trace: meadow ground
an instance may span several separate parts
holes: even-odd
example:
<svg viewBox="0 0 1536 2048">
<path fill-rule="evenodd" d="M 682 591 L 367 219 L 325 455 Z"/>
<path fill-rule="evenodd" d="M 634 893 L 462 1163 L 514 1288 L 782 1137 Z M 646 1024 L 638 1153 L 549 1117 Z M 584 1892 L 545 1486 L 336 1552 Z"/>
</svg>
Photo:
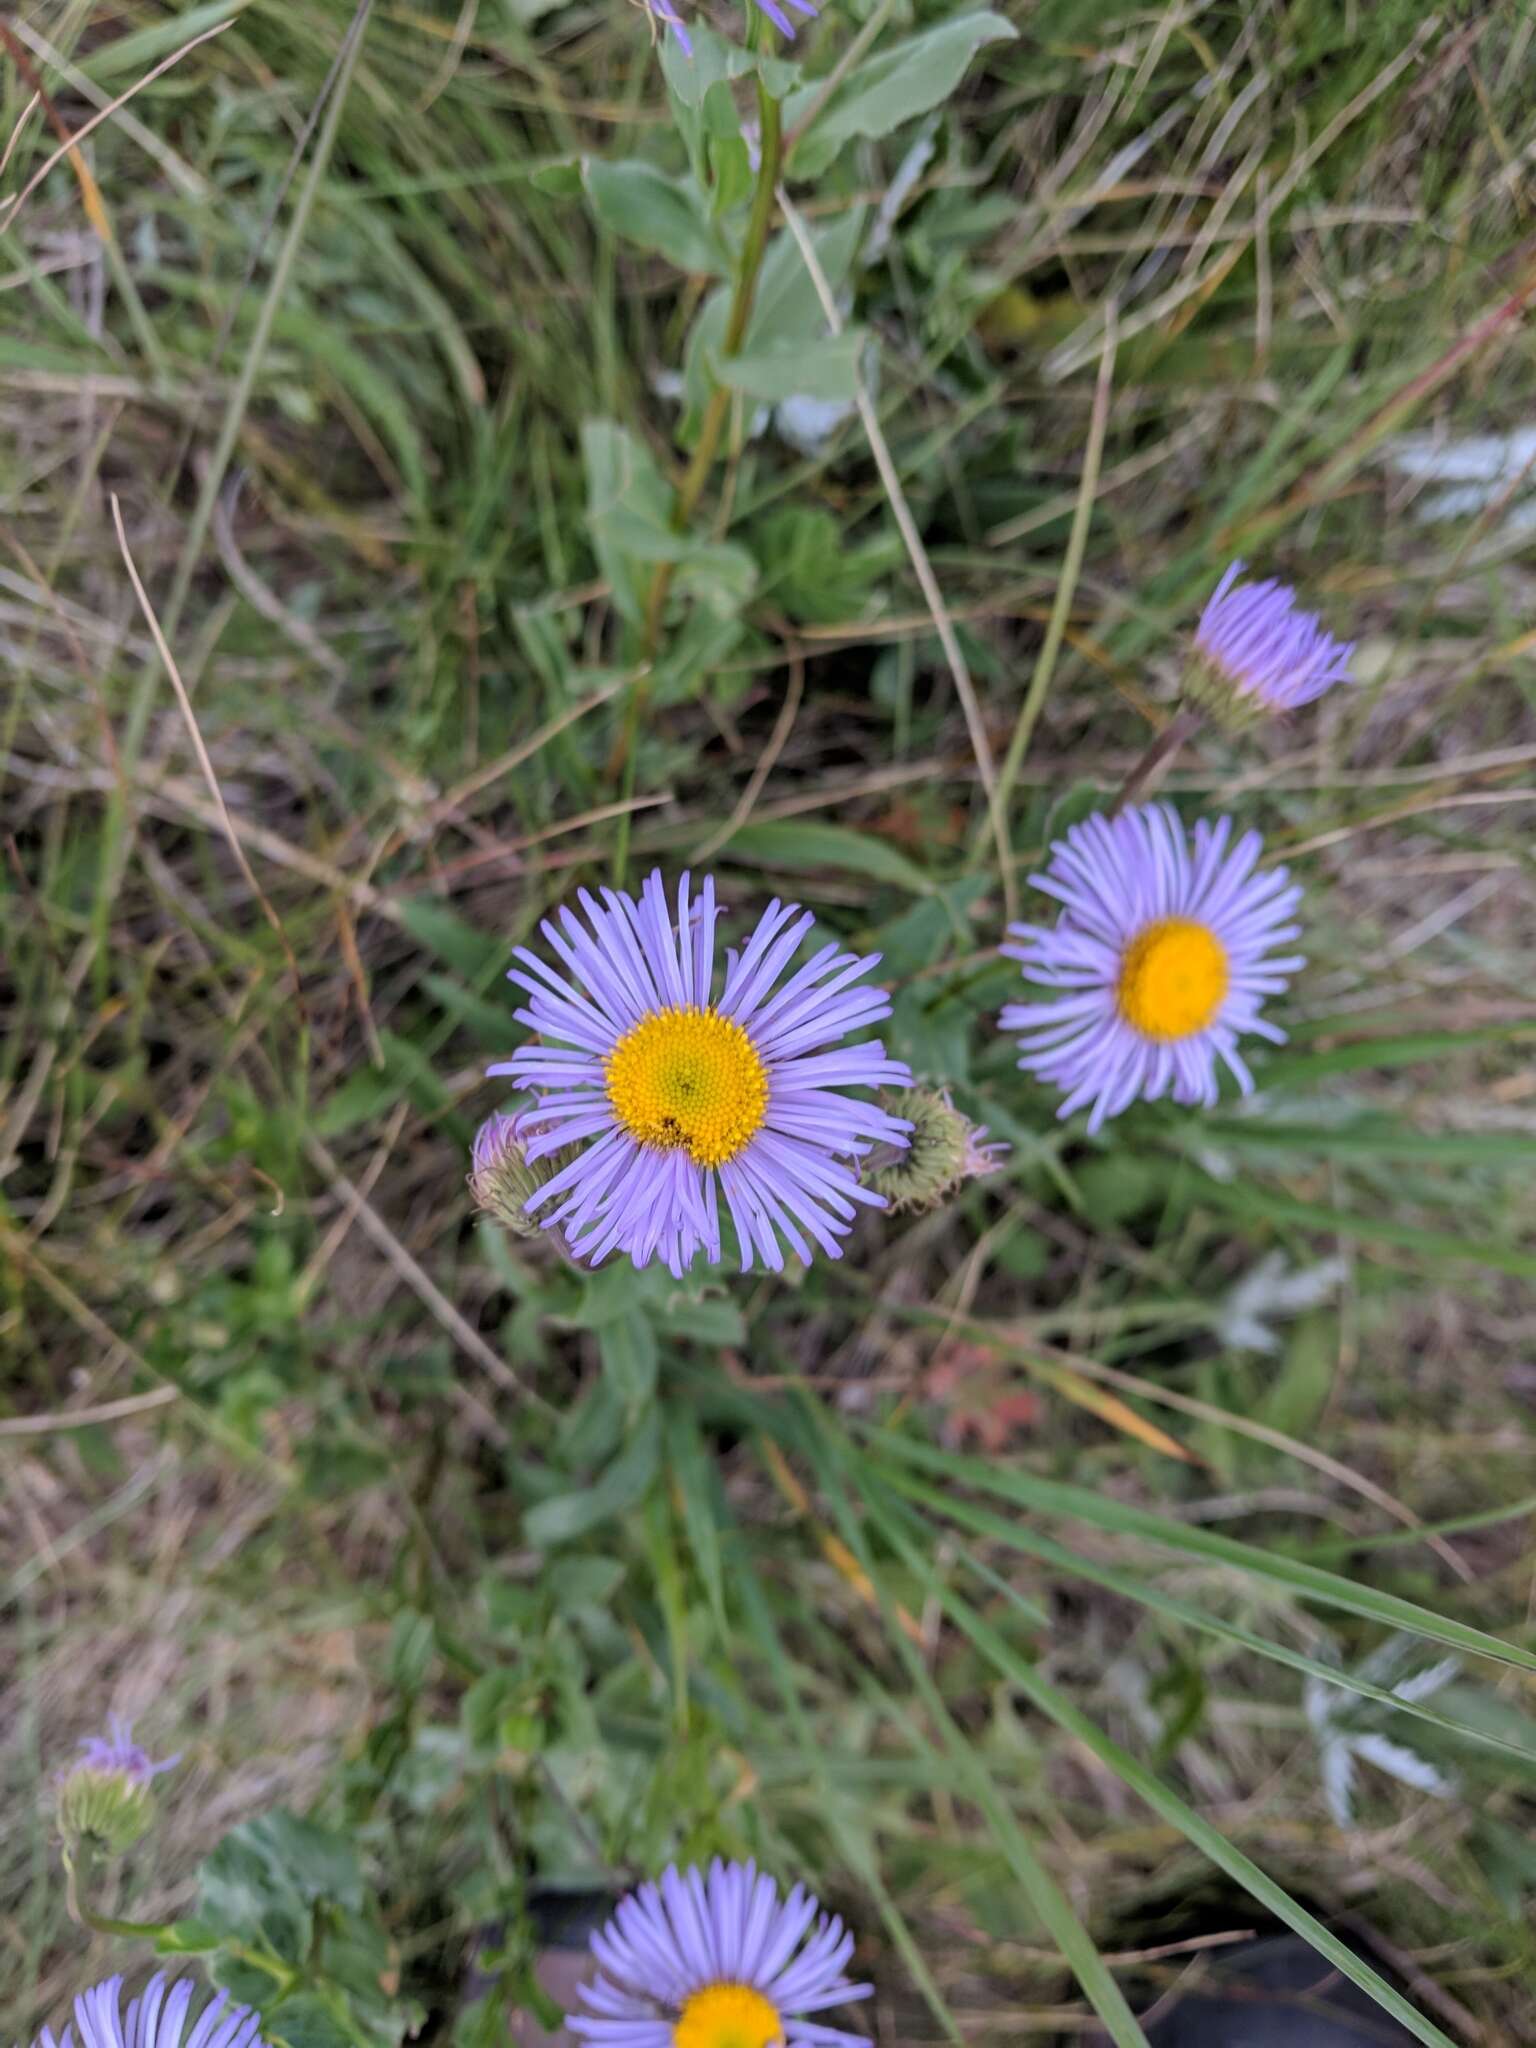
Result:
<svg viewBox="0 0 1536 2048">
<path fill-rule="evenodd" d="M 622 420 L 672 472 L 682 345 L 706 282 L 593 218 L 578 159 L 681 160 L 644 13 L 618 3 L 52 0 L 7 13 L 0 120 L 15 195 L 58 145 L 34 83 L 70 132 L 138 85 L 0 224 L 0 1801 L 0 2040 L 25 2038 L 82 1984 L 149 1951 L 70 1925 L 50 1814 L 52 1774 L 113 1708 L 182 1765 L 160 1784 L 161 1822 L 102 1894 L 137 1919 L 192 1911 L 197 1864 L 231 1828 L 285 1806 L 359 1843 L 379 1961 L 349 2037 L 490 2040 L 524 1976 L 535 1892 L 625 1883 L 671 1856 L 732 1848 L 814 1881 L 858 1929 L 881 2043 L 1083 2039 L 1106 1976 L 1143 2013 L 1234 1937 L 1301 1909 L 1348 1935 L 1453 2042 L 1536 2039 L 1536 1695 L 1530 1670 L 1475 1655 L 1458 1626 L 1530 1647 L 1536 1086 L 1534 1006 L 1536 18 L 1523 0 L 1425 10 L 1407 0 L 1018 0 L 948 106 L 850 148 L 796 190 L 817 230 L 858 222 L 845 303 L 877 344 L 876 411 L 975 692 L 966 709 L 859 417 L 733 419 L 702 513 L 723 538 L 686 618 L 690 642 L 633 721 L 635 658 L 583 465 L 583 424 Z M 853 1257 L 787 1278 L 580 1279 L 470 1211 L 466 1151 L 517 1033 L 503 968 L 554 903 L 611 873 L 622 840 L 630 873 L 708 863 L 736 907 L 789 891 L 886 961 L 893 1047 L 1013 1147 L 1004 1169 L 938 1211 L 862 1225 Z M 1257 825 L 1305 883 L 1307 957 L 1255 1098 L 1202 1116 L 1149 1107 L 1089 1138 L 1017 1071 L 992 1022 L 1017 976 L 994 952 L 1010 894 L 1063 823 L 1106 799 L 1169 714 L 1189 625 L 1229 556 L 1290 578 L 1359 651 L 1357 680 L 1295 719 L 1185 746 L 1163 789 Z M 798 50 L 813 76 L 949 13 L 835 3 Z M 1006 872 L 977 780 L 977 745 L 1005 769 Z M 124 546 L 175 654 L 184 702 L 155 650 Z"/>
</svg>

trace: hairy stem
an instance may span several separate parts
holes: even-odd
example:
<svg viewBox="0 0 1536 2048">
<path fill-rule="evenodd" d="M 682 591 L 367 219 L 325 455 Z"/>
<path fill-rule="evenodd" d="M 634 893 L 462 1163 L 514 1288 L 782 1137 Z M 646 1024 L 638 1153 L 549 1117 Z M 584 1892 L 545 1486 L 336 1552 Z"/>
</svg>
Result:
<svg viewBox="0 0 1536 2048">
<path fill-rule="evenodd" d="M 1185 742 L 1200 726 L 1200 714 L 1188 707 L 1178 711 L 1157 735 L 1127 776 L 1116 795 L 1110 810 L 1110 816 L 1117 816 L 1159 769 L 1169 763 Z"/>
<path fill-rule="evenodd" d="M 758 77 L 757 96 L 760 124 L 760 161 L 751 211 L 736 268 L 721 356 L 727 359 L 739 353 L 749 325 L 767 241 L 782 156 L 781 106 Z M 649 695 L 651 668 L 660 645 L 665 605 L 677 564 L 668 560 L 655 565 L 647 595 L 641 641 L 642 672 L 631 689 L 619 749 L 622 801 L 633 797 L 636 771 L 636 742 Z M 688 531 L 715 461 L 730 409 L 731 392 L 717 381 L 706 403 L 698 437 L 678 491 L 671 518 L 672 529 L 679 534 Z M 613 870 L 615 884 L 622 887 L 627 865 L 631 818 L 628 809 L 619 818 Z"/>
</svg>

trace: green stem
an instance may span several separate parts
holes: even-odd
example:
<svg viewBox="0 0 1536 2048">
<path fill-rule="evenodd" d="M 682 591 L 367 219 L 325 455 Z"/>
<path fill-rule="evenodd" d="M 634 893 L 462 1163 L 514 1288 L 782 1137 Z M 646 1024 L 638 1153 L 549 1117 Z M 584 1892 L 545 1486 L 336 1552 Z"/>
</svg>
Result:
<svg viewBox="0 0 1536 2048">
<path fill-rule="evenodd" d="M 760 162 L 751 211 L 737 264 L 721 357 L 726 360 L 740 352 L 751 317 L 768 237 L 783 154 L 781 103 L 770 94 L 759 74 L 756 90 L 760 125 Z M 636 773 L 636 742 L 649 695 L 652 668 L 660 645 L 665 605 L 677 565 L 673 560 L 655 565 L 647 594 L 641 642 L 642 672 L 630 691 L 621 743 L 621 796 L 626 805 L 633 796 Z M 683 534 L 689 529 L 713 466 L 729 414 L 732 393 L 717 380 L 706 402 L 698 438 L 678 491 L 671 517 L 673 532 Z M 615 885 L 623 887 L 628 859 L 631 814 L 627 807 L 619 817 L 613 870 Z"/>
<path fill-rule="evenodd" d="M 1110 808 L 1110 816 L 1117 816 L 1138 793 L 1157 769 L 1169 762 L 1182 746 L 1198 729 L 1201 721 L 1199 713 L 1191 708 L 1183 708 L 1176 712 L 1165 727 L 1159 732 L 1123 782 Z"/>
</svg>

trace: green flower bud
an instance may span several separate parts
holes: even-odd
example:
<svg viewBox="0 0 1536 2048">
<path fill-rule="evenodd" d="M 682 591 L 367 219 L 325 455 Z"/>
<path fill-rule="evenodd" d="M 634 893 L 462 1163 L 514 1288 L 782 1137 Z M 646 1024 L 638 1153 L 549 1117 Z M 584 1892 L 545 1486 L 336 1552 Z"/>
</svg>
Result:
<svg viewBox="0 0 1536 2048">
<path fill-rule="evenodd" d="M 152 1785 L 155 1777 L 175 1766 L 178 1756 L 156 1764 L 131 1738 L 131 1727 L 115 1714 L 109 1720 L 109 1736 L 84 1739 L 80 1760 L 57 1780 L 57 1814 L 60 1832 L 71 1855 L 85 1846 L 111 1856 L 120 1855 L 144 1837 L 156 1814 Z"/>
<path fill-rule="evenodd" d="M 518 1236 L 531 1237 L 539 1234 L 543 1225 L 527 1212 L 527 1204 L 556 1171 L 558 1160 L 543 1160 L 531 1165 L 516 1134 L 516 1120 L 510 1116 L 497 1112 L 480 1127 L 473 1145 L 473 1168 L 468 1182 L 477 1206 L 492 1215 Z"/>
<path fill-rule="evenodd" d="M 912 1126 L 907 1148 L 900 1152 L 882 1145 L 866 1167 L 867 1185 L 886 1198 L 893 1212 L 931 1210 L 954 1193 L 965 1181 L 997 1170 L 1008 1147 L 987 1140 L 986 1126 L 977 1126 L 955 1107 L 947 1091 L 917 1088 L 885 1098 L 883 1106 L 893 1115 L 908 1120 Z"/>
</svg>

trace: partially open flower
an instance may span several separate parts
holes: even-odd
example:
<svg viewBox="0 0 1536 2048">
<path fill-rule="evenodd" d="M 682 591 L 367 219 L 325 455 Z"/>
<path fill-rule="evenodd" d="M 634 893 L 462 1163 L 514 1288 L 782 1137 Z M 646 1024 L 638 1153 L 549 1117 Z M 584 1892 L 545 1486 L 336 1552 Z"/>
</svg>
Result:
<svg viewBox="0 0 1536 2048">
<path fill-rule="evenodd" d="M 61 1833 L 72 1850 L 85 1843 L 108 1855 L 120 1855 L 144 1836 L 153 1818 L 152 1780 L 177 1765 L 180 1755 L 155 1763 L 132 1739 L 130 1724 L 119 1715 L 110 1715 L 108 1735 L 82 1739 L 80 1759 L 57 1779 L 57 1816 Z"/>
<path fill-rule="evenodd" d="M 527 1205 L 554 1174 L 554 1162 L 530 1164 L 516 1133 L 516 1118 L 496 1112 L 480 1128 L 474 1141 L 469 1185 L 477 1206 L 498 1219 L 518 1236 L 531 1237 L 539 1235 L 542 1225 L 528 1214 Z"/>
<path fill-rule="evenodd" d="M 886 1106 L 893 1115 L 912 1124 L 907 1150 L 877 1158 L 867 1176 L 869 1185 L 885 1196 L 893 1212 L 934 1209 L 965 1182 L 998 1169 L 1009 1148 L 996 1141 L 989 1141 L 986 1127 L 976 1125 L 954 1106 L 947 1090 L 915 1088 L 887 1098 Z"/>
<path fill-rule="evenodd" d="M 1189 700 L 1230 726 L 1239 726 L 1263 712 L 1283 713 L 1314 700 L 1348 676 L 1355 645 L 1334 640 L 1316 615 L 1300 610 L 1294 590 L 1272 578 L 1250 584 L 1238 582 L 1245 565 L 1237 560 L 1227 568 L 1202 615 L 1195 633 L 1196 657 L 1184 687 Z"/>
</svg>

